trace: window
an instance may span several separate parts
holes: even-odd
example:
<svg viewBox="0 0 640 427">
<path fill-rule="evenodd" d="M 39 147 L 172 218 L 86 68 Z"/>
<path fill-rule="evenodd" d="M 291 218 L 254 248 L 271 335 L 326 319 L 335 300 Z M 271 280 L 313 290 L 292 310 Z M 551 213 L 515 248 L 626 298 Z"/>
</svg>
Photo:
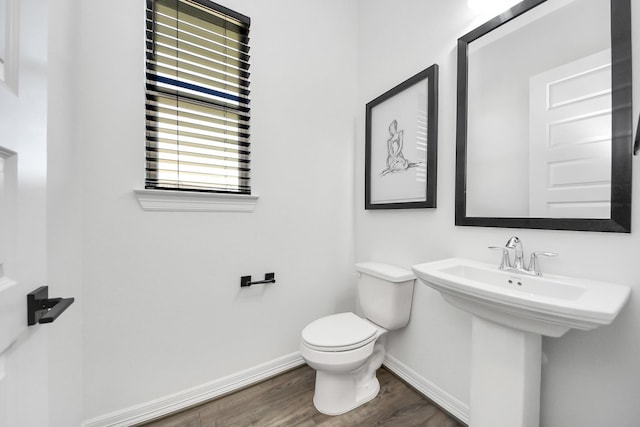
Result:
<svg viewBox="0 0 640 427">
<path fill-rule="evenodd" d="M 249 95 L 249 18 L 207 0 L 147 0 L 146 85 L 146 173 L 145 188 L 150 189 L 183 190 L 223 193 L 250 194 Z"/>
</svg>

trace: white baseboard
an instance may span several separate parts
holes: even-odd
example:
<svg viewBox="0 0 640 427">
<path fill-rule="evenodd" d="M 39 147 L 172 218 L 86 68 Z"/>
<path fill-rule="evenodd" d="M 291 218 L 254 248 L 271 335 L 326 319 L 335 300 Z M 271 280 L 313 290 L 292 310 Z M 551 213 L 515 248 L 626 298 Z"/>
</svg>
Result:
<svg viewBox="0 0 640 427">
<path fill-rule="evenodd" d="M 83 427 L 126 427 L 164 416 L 177 411 L 182 410 L 262 381 L 296 367 L 305 363 L 298 351 L 271 361 L 213 381 L 154 400 L 90 419 L 83 423 Z"/>
<path fill-rule="evenodd" d="M 83 423 L 83 427 L 127 427 L 161 417 L 196 405 L 257 383 L 304 364 L 304 360 L 297 351 L 288 355 L 222 378 L 154 400 L 90 419 Z M 392 356 L 387 355 L 384 361 L 385 367 L 448 412 L 460 420 L 468 424 L 469 414 L 468 406 L 423 377 Z"/>
<path fill-rule="evenodd" d="M 397 359 L 387 354 L 383 363 L 385 367 L 432 401 L 458 419 L 468 425 L 469 421 L 469 406 L 465 404 L 430 381 L 421 376 Z"/>
</svg>

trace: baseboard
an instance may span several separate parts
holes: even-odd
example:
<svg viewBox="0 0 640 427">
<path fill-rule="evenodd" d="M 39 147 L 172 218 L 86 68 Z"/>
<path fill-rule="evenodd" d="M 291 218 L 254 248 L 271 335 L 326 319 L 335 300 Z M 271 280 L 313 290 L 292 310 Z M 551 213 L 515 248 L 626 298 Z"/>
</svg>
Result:
<svg viewBox="0 0 640 427">
<path fill-rule="evenodd" d="M 126 427 L 155 419 L 196 405 L 212 399 L 263 381 L 286 371 L 302 365 L 304 361 L 298 351 L 271 361 L 219 379 L 151 401 L 90 419 L 83 423 L 83 427 Z"/>
<path fill-rule="evenodd" d="M 288 355 L 222 378 L 151 401 L 90 419 L 83 423 L 83 427 L 126 427 L 155 419 L 199 404 L 260 382 L 304 364 L 304 360 L 297 351 Z M 385 367 L 432 401 L 458 419 L 467 424 L 469 419 L 469 410 L 468 406 L 420 375 L 392 356 L 387 355 L 383 363 Z"/>
<path fill-rule="evenodd" d="M 439 406 L 461 421 L 468 425 L 469 421 L 469 406 L 465 404 L 430 381 L 426 379 L 392 356 L 387 354 L 383 363 L 386 368 Z"/>
</svg>

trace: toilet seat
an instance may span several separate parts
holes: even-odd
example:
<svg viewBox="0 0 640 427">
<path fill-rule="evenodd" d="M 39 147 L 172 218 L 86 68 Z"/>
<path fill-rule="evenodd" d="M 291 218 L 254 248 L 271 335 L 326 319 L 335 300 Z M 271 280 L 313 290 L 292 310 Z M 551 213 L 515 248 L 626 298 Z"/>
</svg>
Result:
<svg viewBox="0 0 640 427">
<path fill-rule="evenodd" d="M 309 348 L 317 351 L 332 352 L 339 352 L 353 350 L 364 346 L 374 341 L 377 337 L 377 328 L 369 322 L 359 317 L 353 313 L 349 312 L 327 316 L 316 320 L 305 327 L 302 332 L 302 339 L 304 344 Z"/>
</svg>

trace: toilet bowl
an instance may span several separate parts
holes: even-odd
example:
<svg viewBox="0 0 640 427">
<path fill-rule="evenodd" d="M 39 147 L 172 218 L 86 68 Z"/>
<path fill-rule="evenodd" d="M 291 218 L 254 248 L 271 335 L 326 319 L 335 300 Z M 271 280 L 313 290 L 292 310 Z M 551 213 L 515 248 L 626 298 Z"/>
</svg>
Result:
<svg viewBox="0 0 640 427">
<path fill-rule="evenodd" d="M 315 407 L 321 412 L 328 415 L 338 415 L 349 411 L 374 398 L 379 390 L 379 384 L 374 372 L 381 366 L 385 353 L 384 346 L 379 340 L 387 331 L 349 312 L 325 317 L 311 323 L 303 330 L 300 352 L 308 365 L 317 371 L 313 402 Z"/>
<path fill-rule="evenodd" d="M 316 370 L 316 377 L 313 401 L 315 407 L 322 413 L 329 415 L 337 415 L 345 413 L 371 400 L 378 394 L 380 386 L 376 376 L 377 369 L 381 366 L 385 356 L 385 336 L 387 331 L 403 327 L 408 323 L 415 277 L 410 271 L 385 264 L 369 262 L 356 264 L 356 269 L 360 274 L 358 282 L 358 291 L 361 307 L 366 319 L 350 312 L 335 314 L 318 319 L 312 322 L 303 329 L 300 344 L 300 353 L 309 366 Z"/>
</svg>

